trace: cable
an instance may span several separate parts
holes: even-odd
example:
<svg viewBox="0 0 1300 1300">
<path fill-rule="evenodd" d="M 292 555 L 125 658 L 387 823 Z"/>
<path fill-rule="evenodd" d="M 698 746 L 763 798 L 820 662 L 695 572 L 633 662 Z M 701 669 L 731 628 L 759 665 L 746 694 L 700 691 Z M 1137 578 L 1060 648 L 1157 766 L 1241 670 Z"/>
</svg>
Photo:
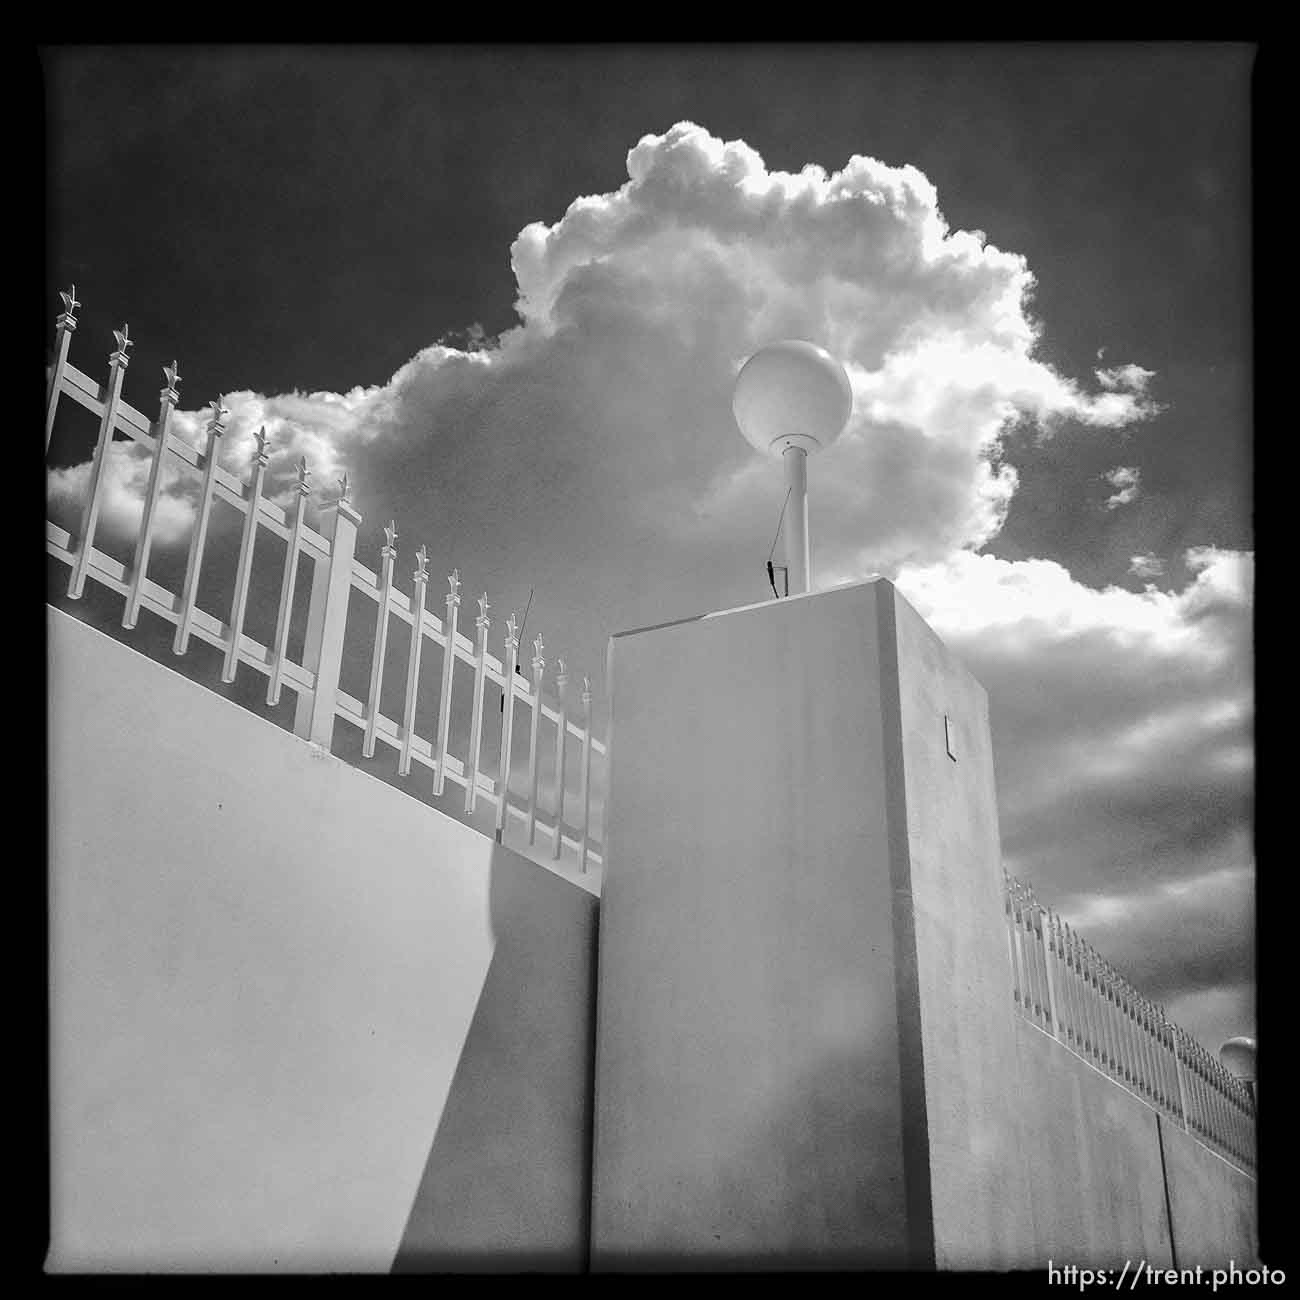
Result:
<svg viewBox="0 0 1300 1300">
<path fill-rule="evenodd" d="M 780 599 L 780 593 L 777 589 L 775 581 L 775 570 L 772 560 L 777 542 L 779 539 L 785 511 L 793 486 L 788 488 L 781 510 L 776 532 L 766 565 L 769 582 L 776 598 Z M 787 575 L 787 595 L 788 593 L 788 573 Z"/>
<path fill-rule="evenodd" d="M 526 627 L 527 618 L 530 611 L 534 593 L 534 588 L 530 587 L 530 592 L 523 619 L 520 626 L 519 635 L 520 644 L 523 644 L 524 631 Z M 522 673 L 521 667 L 517 664 L 516 671 Z"/>
<path fill-rule="evenodd" d="M 534 588 L 530 587 L 530 592 L 524 616 L 519 629 L 518 636 L 519 642 L 522 643 L 523 635 L 534 594 Z M 501 711 L 504 715 L 505 702 L 509 695 L 509 687 L 503 690 L 501 705 Z M 517 662 L 515 671 L 517 675 L 524 676 L 522 665 Z"/>
<path fill-rule="evenodd" d="M 789 497 L 793 489 L 792 485 L 788 490 L 784 501 L 778 521 L 778 525 L 771 549 L 769 553 L 768 562 L 770 563 L 775 550 L 776 544 L 779 538 L 785 510 L 788 503 Z"/>
</svg>

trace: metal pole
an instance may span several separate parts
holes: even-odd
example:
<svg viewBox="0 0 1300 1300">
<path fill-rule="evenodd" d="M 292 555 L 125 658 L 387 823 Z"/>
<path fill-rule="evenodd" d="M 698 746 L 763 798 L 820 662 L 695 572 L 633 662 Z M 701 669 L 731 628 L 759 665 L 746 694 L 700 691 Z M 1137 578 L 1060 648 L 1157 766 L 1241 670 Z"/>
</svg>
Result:
<svg viewBox="0 0 1300 1300">
<path fill-rule="evenodd" d="M 783 453 L 785 479 L 790 490 L 786 525 L 786 557 L 790 595 L 811 591 L 811 571 L 807 500 L 807 452 L 801 448 L 789 445 Z"/>
</svg>

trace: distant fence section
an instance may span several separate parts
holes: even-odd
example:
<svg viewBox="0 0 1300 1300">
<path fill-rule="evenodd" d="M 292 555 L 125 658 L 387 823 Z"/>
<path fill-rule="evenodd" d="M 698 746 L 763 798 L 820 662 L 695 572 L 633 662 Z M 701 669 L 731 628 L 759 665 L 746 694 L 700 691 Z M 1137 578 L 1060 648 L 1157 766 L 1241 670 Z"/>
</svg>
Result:
<svg viewBox="0 0 1300 1300">
<path fill-rule="evenodd" d="M 1050 908 L 1038 902 L 1029 886 L 1005 874 L 1004 891 L 1016 1010 L 1080 1057 L 1177 1122 L 1187 1133 L 1249 1171 L 1255 1168 L 1254 1102 L 1249 1089 L 1191 1036 L 1166 1018 L 1162 1008 L 1139 992 Z"/>
<path fill-rule="evenodd" d="M 320 503 L 320 532 L 306 524 L 310 474 L 305 460 L 299 463 L 295 500 L 287 511 L 263 495 L 269 455 L 263 429 L 246 483 L 217 465 L 228 409 L 214 401 L 203 453 L 168 431 L 179 400 L 177 365 L 165 366 L 158 417 L 153 421 L 122 400 L 122 386 L 132 344 L 126 324 L 117 330 L 106 383 L 100 385 L 67 360 L 78 304 L 74 288 L 63 292 L 47 392 L 46 446 L 49 450 L 58 404 L 65 395 L 100 419 L 79 526 L 74 533 L 46 520 L 46 551 L 69 567 L 68 597 L 79 600 L 88 578 L 124 597 L 123 628 L 134 628 L 143 607 L 175 625 L 173 652 L 183 656 L 194 637 L 223 652 L 222 681 L 233 682 L 242 664 L 267 677 L 267 704 L 276 705 L 285 686 L 298 696 L 292 731 L 302 738 L 329 748 L 336 717 L 361 730 L 365 758 L 381 742 L 397 751 L 402 777 L 416 764 L 432 773 L 432 795 L 443 796 L 448 782 L 464 791 L 464 813 L 473 813 L 481 799 L 494 807 L 497 838 L 548 845 L 552 859 L 572 851 L 580 873 L 603 865 L 602 846 L 592 835 L 593 760 L 606 758 L 606 745 L 591 734 L 592 692 L 585 676 L 575 709 L 563 658 L 558 660 L 553 693 L 544 690 L 543 637 L 533 639 L 529 678 L 520 673 L 518 629 L 513 613 L 505 622 L 502 659 L 489 653 L 488 595 L 479 598 L 473 640 L 460 633 L 460 572 L 449 574 L 443 618 L 426 608 L 429 556 L 419 548 L 411 597 L 395 588 L 396 527 L 387 526 L 377 575 L 354 555 L 361 516 L 351 502 L 347 475 L 340 480 L 338 498 Z M 133 559 L 125 565 L 94 546 L 114 433 L 123 433 L 152 455 Z M 167 590 L 147 577 L 167 456 L 200 472 L 201 484 L 181 591 Z M 197 606 L 210 514 L 217 503 L 233 507 L 244 516 L 231 603 L 223 618 Z M 272 644 L 264 645 L 244 633 L 255 549 L 263 531 L 287 544 Z M 375 608 L 368 695 L 360 701 L 339 688 L 345 630 L 354 593 Z M 409 642 L 402 715 L 391 719 L 379 710 L 392 615 L 405 627 Z M 469 734 L 460 754 L 452 753 L 452 701 L 456 658 L 473 671 Z M 287 654 L 300 556 L 312 562 L 305 644 L 299 663 Z M 416 706 L 422 667 L 440 674 L 438 713 L 431 737 L 417 731 Z M 515 736 L 515 702 L 524 709 L 528 758 L 525 796 L 509 791 L 511 763 L 521 739 Z M 500 727 L 499 759 L 491 771 L 482 770 L 483 739 L 489 726 Z M 576 742 L 578 790 L 565 798 L 569 741 Z M 550 771 L 554 795 L 542 807 L 542 767 Z M 433 664 L 423 658 L 429 643 L 439 652 Z"/>
</svg>

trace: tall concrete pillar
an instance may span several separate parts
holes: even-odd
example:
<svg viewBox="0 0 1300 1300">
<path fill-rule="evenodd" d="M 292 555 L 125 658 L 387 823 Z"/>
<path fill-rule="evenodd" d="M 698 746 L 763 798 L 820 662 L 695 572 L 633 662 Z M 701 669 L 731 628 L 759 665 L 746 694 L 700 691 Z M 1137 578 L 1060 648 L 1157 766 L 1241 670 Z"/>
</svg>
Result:
<svg viewBox="0 0 1300 1300">
<path fill-rule="evenodd" d="M 612 752 L 600 934 L 592 1227 L 592 1268 L 998 1267 L 1013 1264 L 1028 1212 L 1014 1134 L 1015 1050 L 997 818 L 985 692 L 889 583 L 879 580 L 616 635 L 609 646 Z"/>
</svg>

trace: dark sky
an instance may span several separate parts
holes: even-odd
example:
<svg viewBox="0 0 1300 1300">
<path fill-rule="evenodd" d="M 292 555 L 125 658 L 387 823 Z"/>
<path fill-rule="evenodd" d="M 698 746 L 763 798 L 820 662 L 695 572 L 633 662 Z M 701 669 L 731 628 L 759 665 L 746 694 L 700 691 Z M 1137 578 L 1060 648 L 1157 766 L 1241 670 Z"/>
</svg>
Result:
<svg viewBox="0 0 1300 1300">
<path fill-rule="evenodd" d="M 757 147 L 771 169 L 838 168 L 855 152 L 917 166 L 934 182 L 951 226 L 983 229 L 994 244 L 1024 254 L 1038 281 L 1033 311 L 1048 324 L 1041 355 L 1067 374 L 1087 376 L 1104 344 L 1107 365 L 1133 360 L 1159 374 L 1155 396 L 1169 408 L 1130 449 L 1122 432 L 1100 437 L 1009 440 L 1022 485 L 994 554 L 1062 558 L 1084 582 L 1122 581 L 1132 553 L 1249 544 L 1249 47 L 1206 44 L 1032 45 L 767 45 L 748 47 L 60 48 L 45 51 L 50 285 L 77 282 L 87 333 L 130 320 L 139 358 L 163 363 L 182 337 L 188 395 L 245 386 L 266 393 L 380 384 L 421 347 L 479 322 L 491 334 L 515 324 L 508 246 L 529 220 L 557 221 L 574 196 L 613 190 L 626 178 L 622 159 L 639 137 L 685 118 Z M 1096 510 L 1102 472 L 1120 462 L 1141 468 L 1145 493 L 1120 535 Z"/>
<path fill-rule="evenodd" d="M 240 389 L 267 395 L 378 386 L 439 338 L 462 347 L 473 327 L 493 335 L 517 325 L 510 245 L 529 222 L 558 223 L 578 196 L 611 195 L 628 180 L 628 150 L 686 120 L 759 152 L 769 172 L 844 168 L 855 153 L 925 173 L 951 229 L 983 230 L 990 244 L 1023 256 L 1037 280 L 1028 312 L 1041 330 L 1036 359 L 1093 396 L 1099 367 L 1142 366 L 1162 413 L 1138 422 L 1021 424 L 1005 434 L 1001 454 L 1020 476 L 1004 525 L 983 551 L 1010 562 L 991 586 L 970 565 L 940 627 L 990 691 L 1004 852 L 1048 900 L 1075 897 L 1088 934 L 1152 990 L 1184 994 L 1191 1027 L 1209 1042 L 1251 1028 L 1250 611 L 1242 575 L 1252 564 L 1251 47 L 1207 44 L 296 48 L 57 47 L 43 51 L 48 166 L 46 308 L 51 329 L 60 287 L 75 281 L 81 302 L 73 363 L 102 378 L 114 328 L 126 319 L 136 340 L 126 398 L 152 414 L 163 363 L 179 359 L 187 411 Z M 609 632 L 698 610 L 680 606 L 746 573 L 745 601 L 764 598 L 748 532 L 672 547 L 667 512 L 653 527 L 593 489 L 611 469 L 596 435 L 582 443 L 583 375 L 604 375 L 603 427 L 677 419 L 683 474 L 745 451 L 703 407 L 726 397 L 683 387 L 676 407 L 639 373 L 675 356 L 640 299 L 607 339 L 595 328 L 537 365 L 498 368 L 531 383 L 442 398 L 458 371 L 426 360 L 386 439 L 355 448 L 370 562 L 389 513 L 401 521 L 403 582 L 416 544 L 490 589 L 497 618 L 538 590 L 533 622 L 598 679 Z M 629 443 L 618 466 L 631 505 L 662 467 Z M 1141 491 L 1120 509 L 1104 508 L 1117 466 L 1138 471 Z M 1190 547 L 1222 551 L 1213 583 L 1184 560 Z M 1008 626 L 999 603 L 1032 586 L 1037 604 Z M 770 515 L 742 521 L 765 550 L 779 509 L 773 494 Z M 943 514 L 942 497 L 895 495 L 907 510 Z M 689 447 L 695 420 L 727 447 Z M 917 464 L 934 448 L 930 429 L 907 450 Z M 1075 586 L 1066 588 L 1034 561 L 1056 561 Z M 1135 573 L 1133 557 L 1153 556 L 1164 572 Z M 982 602 L 963 641 L 960 606 Z M 410 430 L 402 410 L 439 412 Z"/>
</svg>

